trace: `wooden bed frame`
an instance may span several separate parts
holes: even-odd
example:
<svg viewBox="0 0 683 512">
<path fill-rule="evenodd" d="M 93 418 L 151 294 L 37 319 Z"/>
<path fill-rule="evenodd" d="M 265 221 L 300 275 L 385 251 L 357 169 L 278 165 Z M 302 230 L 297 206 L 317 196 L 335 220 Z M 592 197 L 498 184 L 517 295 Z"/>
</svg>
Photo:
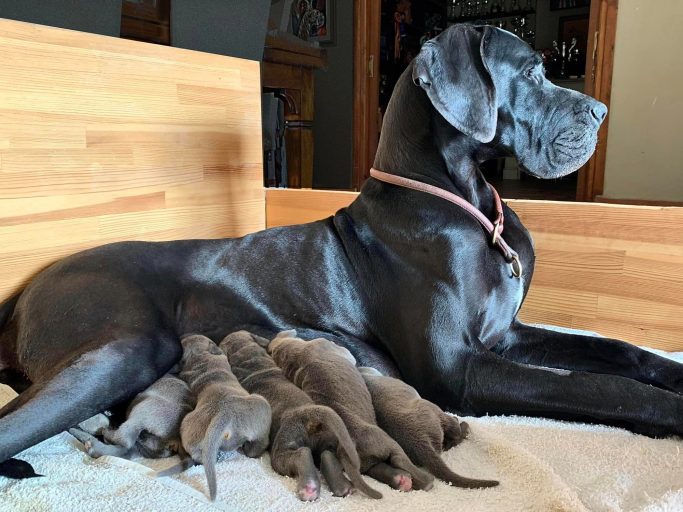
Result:
<svg viewBox="0 0 683 512">
<path fill-rule="evenodd" d="M 239 236 L 268 227 L 305 222 L 325 217 L 354 200 L 355 192 L 263 189 L 262 184 L 259 65 L 255 62 L 4 20 L 0 20 L 0 51 L 3 57 L 0 69 L 0 301 L 20 289 L 38 271 L 61 257 L 82 249 L 119 240 L 156 240 Z M 671 350 L 683 350 L 683 208 L 526 201 L 509 201 L 535 237 L 538 260 L 533 283 L 521 315 L 524 320 L 592 330 L 636 343 Z"/>
</svg>

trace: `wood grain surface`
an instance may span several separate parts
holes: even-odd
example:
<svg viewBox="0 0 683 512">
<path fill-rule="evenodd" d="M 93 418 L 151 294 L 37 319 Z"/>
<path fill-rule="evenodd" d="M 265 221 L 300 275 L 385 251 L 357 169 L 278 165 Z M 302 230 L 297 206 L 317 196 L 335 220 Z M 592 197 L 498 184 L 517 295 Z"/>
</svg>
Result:
<svg viewBox="0 0 683 512">
<path fill-rule="evenodd" d="M 511 200 L 507 203 L 514 209 L 533 235 L 537 256 L 537 264 L 529 294 L 522 309 L 521 318 L 527 322 L 545 323 L 590 330 L 638 344 L 669 350 L 683 350 L 683 217 L 683 208 L 540 201 Z M 328 216 L 351 202 L 358 194 L 351 192 L 334 192 L 303 190 L 268 190 L 266 198 L 268 227 L 307 222 Z"/>
<path fill-rule="evenodd" d="M 262 171 L 259 63 L 245 60 L 0 19 L 0 300 L 22 287 L 33 274 L 58 258 L 85 248 L 119 240 L 156 240 L 239 236 L 265 227 Z"/>
</svg>

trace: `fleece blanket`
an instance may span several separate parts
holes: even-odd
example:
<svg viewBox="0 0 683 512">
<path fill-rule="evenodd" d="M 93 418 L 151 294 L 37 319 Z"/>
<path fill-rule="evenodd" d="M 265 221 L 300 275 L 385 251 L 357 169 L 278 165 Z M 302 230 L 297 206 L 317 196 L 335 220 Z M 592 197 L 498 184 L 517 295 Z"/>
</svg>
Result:
<svg viewBox="0 0 683 512">
<path fill-rule="evenodd" d="M 157 511 L 161 512 L 214 511 L 375 511 L 379 510 L 496 512 L 529 511 L 605 512 L 621 511 L 664 512 L 683 511 L 683 442 L 677 438 L 655 440 L 614 428 L 521 417 L 466 418 L 473 431 L 466 441 L 444 454 L 444 458 L 454 470 L 466 476 L 499 479 L 502 485 L 494 489 L 468 490 L 455 488 L 437 481 L 432 490 L 401 493 L 368 478 L 368 482 L 384 494 L 383 500 L 371 500 L 358 493 L 345 498 L 334 498 L 324 484 L 320 499 L 313 503 L 301 503 L 294 495 L 295 481 L 272 472 L 268 454 L 252 460 L 239 453 L 222 453 L 218 466 L 218 498 L 213 504 L 205 498 L 206 484 L 202 466 L 195 467 L 175 477 L 153 478 L 154 470 L 170 466 L 176 459 L 128 461 L 112 457 L 88 458 L 78 441 L 67 433 L 62 433 L 22 453 L 19 457 L 30 462 L 45 477 L 19 481 L 0 478 L 0 512 Z M 7 388 L 0 392 L 0 403 L 11 398 L 14 394 Z M 683 354 L 668 354 L 673 358 L 683 362 Z"/>
</svg>

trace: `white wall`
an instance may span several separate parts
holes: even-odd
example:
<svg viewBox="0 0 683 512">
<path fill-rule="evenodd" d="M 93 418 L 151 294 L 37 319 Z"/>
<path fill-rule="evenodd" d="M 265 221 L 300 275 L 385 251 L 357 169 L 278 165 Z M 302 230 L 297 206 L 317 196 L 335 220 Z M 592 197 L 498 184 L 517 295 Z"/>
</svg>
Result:
<svg viewBox="0 0 683 512">
<path fill-rule="evenodd" d="M 618 14 L 605 177 L 604 195 L 611 198 L 683 201 L 683 26 L 683 0 L 620 0 Z"/>
</svg>

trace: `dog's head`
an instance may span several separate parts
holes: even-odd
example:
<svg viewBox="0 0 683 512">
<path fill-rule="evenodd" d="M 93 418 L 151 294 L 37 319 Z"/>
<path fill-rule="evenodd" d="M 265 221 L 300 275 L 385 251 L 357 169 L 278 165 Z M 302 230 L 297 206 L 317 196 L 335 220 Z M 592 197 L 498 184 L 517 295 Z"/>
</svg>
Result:
<svg viewBox="0 0 683 512">
<path fill-rule="evenodd" d="M 436 111 L 453 127 L 483 146 L 502 150 L 516 157 L 524 171 L 541 178 L 555 178 L 574 172 L 589 159 L 597 144 L 597 130 L 608 112 L 605 105 L 583 94 L 556 86 L 544 77 L 542 59 L 530 46 L 514 35 L 503 30 L 487 26 L 455 25 L 426 43 L 414 61 L 412 75 L 414 83 L 423 88 Z"/>
</svg>

